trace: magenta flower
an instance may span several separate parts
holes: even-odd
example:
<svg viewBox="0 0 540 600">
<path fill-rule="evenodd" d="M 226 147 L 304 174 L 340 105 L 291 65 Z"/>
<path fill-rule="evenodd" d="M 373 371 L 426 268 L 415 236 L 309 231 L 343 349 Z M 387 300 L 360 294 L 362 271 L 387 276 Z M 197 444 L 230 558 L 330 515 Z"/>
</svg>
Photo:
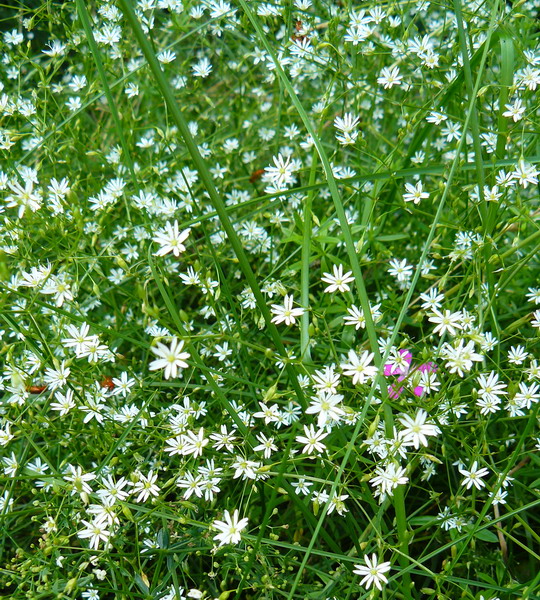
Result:
<svg viewBox="0 0 540 600">
<path fill-rule="evenodd" d="M 399 350 L 397 359 L 392 363 L 385 364 L 384 373 L 385 377 L 393 377 L 397 376 L 398 383 L 406 379 L 410 373 L 413 377 L 413 381 L 418 378 L 413 376 L 417 373 L 432 372 L 437 371 L 437 366 L 434 362 L 429 362 L 422 364 L 411 371 L 412 353 L 406 349 Z M 388 388 L 389 397 L 393 399 L 398 399 L 405 387 L 396 384 L 392 384 Z M 413 392 L 415 396 L 422 397 L 425 389 L 420 385 L 413 386 Z"/>
</svg>

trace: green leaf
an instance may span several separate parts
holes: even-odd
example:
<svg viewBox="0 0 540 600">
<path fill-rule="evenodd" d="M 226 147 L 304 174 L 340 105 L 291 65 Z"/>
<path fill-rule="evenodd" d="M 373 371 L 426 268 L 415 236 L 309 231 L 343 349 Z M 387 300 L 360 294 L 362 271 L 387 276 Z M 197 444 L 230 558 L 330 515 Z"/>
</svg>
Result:
<svg viewBox="0 0 540 600">
<path fill-rule="evenodd" d="M 475 532 L 474 537 L 480 540 L 487 542 L 494 543 L 498 543 L 499 541 L 497 535 L 488 529 L 485 529 Z"/>
</svg>

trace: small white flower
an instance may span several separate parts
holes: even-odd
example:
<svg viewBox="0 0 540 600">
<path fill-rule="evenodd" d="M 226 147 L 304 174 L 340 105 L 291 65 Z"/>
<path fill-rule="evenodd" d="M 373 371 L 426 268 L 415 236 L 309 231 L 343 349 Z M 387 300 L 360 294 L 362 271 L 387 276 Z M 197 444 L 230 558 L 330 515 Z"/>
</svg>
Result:
<svg viewBox="0 0 540 600">
<path fill-rule="evenodd" d="M 402 79 L 398 67 L 395 66 L 391 68 L 387 67 L 383 68 L 380 75 L 377 80 L 377 83 L 387 89 L 397 85 L 397 86 L 401 85 Z"/>
<path fill-rule="evenodd" d="M 183 243 L 188 237 L 190 233 L 190 229 L 189 228 L 183 231 L 179 231 L 178 221 L 175 220 L 173 225 L 170 221 L 166 222 L 165 227 L 157 231 L 153 239 L 154 242 L 158 243 L 160 247 L 158 251 L 153 254 L 156 256 L 163 256 L 171 252 L 177 257 L 186 250 L 186 249 Z"/>
<path fill-rule="evenodd" d="M 505 117 L 512 118 L 514 122 L 517 122 L 523 118 L 523 115 L 526 109 L 522 104 L 521 98 L 517 98 L 513 104 L 506 104 L 505 107 L 508 110 L 502 114 Z"/>
<path fill-rule="evenodd" d="M 382 584 L 386 584 L 388 582 L 387 578 L 384 574 L 390 570 L 391 566 L 390 562 L 380 562 L 377 556 L 374 552 L 370 558 L 368 555 L 364 555 L 364 559 L 365 565 L 356 564 L 353 572 L 363 577 L 359 584 L 368 589 L 374 584 L 377 589 L 382 590 Z"/>
<path fill-rule="evenodd" d="M 364 351 L 360 357 L 353 350 L 349 350 L 348 357 L 349 362 L 341 365 L 345 375 L 347 376 L 351 376 L 353 385 L 366 383 L 374 378 L 377 372 L 377 367 L 370 364 L 375 354 Z"/>
<path fill-rule="evenodd" d="M 224 521 L 217 520 L 213 522 L 212 526 L 220 532 L 213 538 L 219 542 L 219 545 L 232 544 L 236 544 L 240 542 L 241 538 L 241 531 L 247 527 L 248 523 L 248 518 L 238 519 L 239 514 L 237 508 L 231 517 L 231 515 L 228 510 L 225 510 L 224 517 Z"/>
<path fill-rule="evenodd" d="M 209 76 L 212 70 L 212 66 L 208 58 L 203 57 L 199 62 L 192 66 L 193 75 L 197 77 L 205 78 Z"/>
<path fill-rule="evenodd" d="M 169 347 L 162 343 L 158 343 L 156 346 L 151 348 L 152 352 L 159 358 L 150 363 L 149 370 L 155 370 L 164 369 L 164 375 L 165 379 L 176 378 L 178 374 L 179 369 L 185 369 L 189 365 L 184 361 L 189 358 L 191 354 L 182 351 L 184 346 L 184 341 L 174 337 Z"/>
<path fill-rule="evenodd" d="M 350 291 L 349 283 L 355 280 L 352 275 L 352 271 L 343 272 L 343 265 L 335 266 L 334 264 L 333 269 L 333 274 L 328 273 L 324 273 L 321 279 L 324 282 L 329 284 L 324 291 L 329 293 L 337 291 L 342 292 Z"/>
<path fill-rule="evenodd" d="M 402 195 L 405 202 L 412 202 L 416 205 L 420 203 L 421 200 L 429 198 L 429 193 L 423 190 L 423 186 L 421 181 L 418 181 L 415 186 L 409 183 L 405 184 L 406 193 Z"/>
<path fill-rule="evenodd" d="M 273 323 L 279 324 L 283 322 L 287 325 L 290 325 L 296 323 L 296 318 L 304 314 L 304 308 L 293 308 L 293 295 L 286 295 L 284 298 L 284 306 L 275 304 L 271 306 L 271 311 L 274 316 L 271 321 Z"/>
<path fill-rule="evenodd" d="M 485 486 L 485 482 L 481 479 L 490 473 L 487 468 L 478 468 L 478 462 L 474 461 L 469 471 L 463 468 L 458 468 L 459 472 L 465 476 L 461 484 L 466 486 L 466 489 L 470 489 L 474 485 L 478 490 Z"/>
<path fill-rule="evenodd" d="M 84 520 L 81 521 L 85 526 L 85 528 L 77 533 L 78 537 L 84 539 L 88 538 L 90 541 L 90 548 L 96 550 L 98 549 L 100 542 L 104 542 L 107 546 L 111 532 L 107 528 L 107 524 L 103 521 L 95 520 L 91 522 Z"/>
<path fill-rule="evenodd" d="M 439 333 L 440 336 L 447 332 L 452 336 L 456 336 L 456 330 L 461 330 L 463 327 L 461 323 L 462 317 L 462 313 L 458 311 L 453 313 L 447 309 L 443 313 L 436 309 L 433 309 L 433 314 L 429 317 L 429 321 L 437 325 L 432 332 Z"/>
<path fill-rule="evenodd" d="M 310 455 L 313 451 L 318 454 L 323 453 L 326 447 L 321 441 L 329 434 L 320 429 L 316 431 L 313 425 L 308 426 L 304 425 L 304 436 L 297 436 L 296 441 L 305 445 L 301 453 Z"/>
<path fill-rule="evenodd" d="M 436 436 L 440 434 L 440 430 L 435 424 L 427 422 L 428 416 L 427 412 L 420 408 L 413 419 L 410 415 L 404 415 L 398 419 L 403 428 L 399 435 L 407 445 L 412 445 L 416 450 L 421 446 L 428 446 L 428 441 L 426 436 Z"/>
</svg>

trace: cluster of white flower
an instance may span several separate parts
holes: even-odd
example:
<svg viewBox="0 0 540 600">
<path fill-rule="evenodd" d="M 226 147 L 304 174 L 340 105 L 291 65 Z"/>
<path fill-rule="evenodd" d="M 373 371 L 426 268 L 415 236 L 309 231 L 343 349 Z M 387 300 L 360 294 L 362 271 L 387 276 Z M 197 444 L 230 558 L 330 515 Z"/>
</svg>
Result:
<svg viewBox="0 0 540 600">
<path fill-rule="evenodd" d="M 6 4 L 1 40 L 0 89 L 0 323 L 0 472 L 7 482 L 0 498 L 4 528 L 0 588 L 21 597 L 80 594 L 84 600 L 108 598 L 112 589 L 168 600 L 271 594 L 285 589 L 290 597 L 321 595 L 311 576 L 356 546 L 359 564 L 339 566 L 328 580 L 338 598 L 358 595 L 360 588 L 413 598 L 418 571 L 436 578 L 440 596 L 457 596 L 455 563 L 448 562 L 443 578 L 424 569 L 427 561 L 459 539 L 460 562 L 486 565 L 487 574 L 468 574 L 471 593 L 478 595 L 496 569 L 501 585 L 527 596 L 536 574 L 518 584 L 498 567 L 534 554 L 523 546 L 505 555 L 515 539 L 503 533 L 528 520 L 535 478 L 530 456 L 540 448 L 536 417 L 540 396 L 540 290 L 536 282 L 539 159 L 535 153 L 540 73 L 535 0 L 511 3 L 492 20 L 490 3 L 474 2 L 460 11 L 450 2 L 363 3 L 361 7 L 305 0 L 288 3 L 160 0 Z M 293 574 L 282 549 L 301 549 Z M 499 542 L 500 551 L 471 545 L 471 539 Z M 420 540 L 431 535 L 431 545 L 408 544 L 404 531 Z M 181 573 L 169 568 L 172 554 L 183 557 Z M 378 505 L 377 519 L 357 508 Z"/>
</svg>

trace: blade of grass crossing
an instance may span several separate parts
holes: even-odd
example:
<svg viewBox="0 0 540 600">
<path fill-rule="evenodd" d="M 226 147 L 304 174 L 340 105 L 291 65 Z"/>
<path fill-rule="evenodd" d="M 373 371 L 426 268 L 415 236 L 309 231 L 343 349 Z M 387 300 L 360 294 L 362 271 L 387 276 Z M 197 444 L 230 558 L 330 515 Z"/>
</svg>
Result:
<svg viewBox="0 0 540 600">
<path fill-rule="evenodd" d="M 491 235 L 495 224 L 494 217 L 495 204 L 488 208 L 484 193 L 485 177 L 482 156 L 482 149 L 476 104 L 476 96 L 474 92 L 466 32 L 463 21 L 461 0 L 454 0 L 454 4 L 465 80 L 468 95 L 473 107 L 470 123 L 474 150 L 474 159 L 476 170 L 479 201 L 479 207 L 484 237 L 484 244 L 482 252 L 484 263 L 485 275 L 489 293 L 496 299 L 493 267 L 490 261 L 492 250 Z M 493 302 L 488 313 L 494 330 L 498 336 L 500 329 L 496 313 L 496 304 Z M 494 8 L 498 10 L 498 0 L 493 3 Z M 499 363 L 499 350 L 497 350 L 496 356 Z M 465 127 L 462 135 L 466 136 L 467 131 Z"/>
<path fill-rule="evenodd" d="M 123 128 L 114 98 L 108 83 L 106 74 L 104 69 L 100 51 L 95 41 L 89 16 L 84 0 L 76 0 L 76 7 L 96 66 L 111 113 L 111 114 L 127 165 L 135 188 L 138 189 L 138 182 L 135 174 L 134 167 L 130 152 L 124 134 Z M 131 219 L 128 200 L 124 195 L 124 199 L 128 220 L 131 225 Z"/>
<path fill-rule="evenodd" d="M 222 392 L 220 387 L 215 382 L 205 366 L 194 350 L 189 340 L 189 335 L 185 329 L 177 310 L 164 285 L 161 277 L 150 254 L 148 258 L 152 274 L 164 301 L 179 332 L 186 341 L 186 346 L 190 351 L 191 355 L 191 359 L 202 371 L 207 373 L 207 380 L 214 393 L 219 399 L 237 426 L 244 437 L 246 437 L 252 446 L 256 445 L 257 443 L 252 434 L 239 418 L 236 412 Z M 292 486 L 285 481 L 278 481 L 274 487 L 275 491 L 281 486 L 287 489 L 290 497 L 304 515 L 307 523 L 313 524 L 315 517 L 310 514 L 307 506 L 298 496 Z M 294 429 L 290 437 L 288 446 L 285 452 L 281 467 L 281 471 L 278 470 L 278 478 L 282 475 L 288 462 L 288 459 L 294 438 Z M 324 538 L 330 546 L 338 549 L 331 537 L 325 533 Z M 269 504 L 272 509 L 276 498 L 277 497 L 273 496 Z"/>
<path fill-rule="evenodd" d="M 278 351 L 285 358 L 286 352 L 277 329 L 271 321 L 271 316 L 255 276 L 248 261 L 240 241 L 231 223 L 225 206 L 214 186 L 209 170 L 192 137 L 186 122 L 177 104 L 172 90 L 162 71 L 151 46 L 143 32 L 130 4 L 125 0 L 120 0 L 119 4 L 126 18 L 132 28 L 172 117 L 180 132 L 208 193 L 215 210 L 237 257 L 241 268 L 251 288 L 259 308 L 264 318 L 271 336 Z M 301 406 L 305 409 L 305 399 L 299 384 L 294 367 L 291 363 L 286 363 L 287 374 Z M 275 500 L 283 473 L 287 466 L 291 445 L 291 437 L 279 469 L 278 477 L 273 490 L 269 508 Z M 263 523 L 269 522 L 271 507 L 265 516 Z M 168 308 L 173 310 L 172 315 L 176 312 L 172 306 Z M 263 524 L 261 530 L 265 529 Z"/>
<path fill-rule="evenodd" d="M 358 291 L 359 298 L 366 318 L 366 329 L 368 333 L 371 349 L 377 359 L 377 365 L 380 365 L 380 356 L 374 327 L 369 308 L 369 304 L 363 278 L 350 228 L 345 213 L 343 204 L 329 160 L 313 124 L 308 116 L 283 69 L 273 49 L 268 42 L 259 22 L 245 0 L 239 0 L 239 3 L 252 24 L 258 37 L 274 63 L 276 72 L 280 78 L 307 130 L 313 139 L 315 147 L 321 161 L 327 182 L 342 231 L 348 256 L 350 261 Z"/>
<path fill-rule="evenodd" d="M 301 318 L 301 356 L 303 361 L 308 364 L 312 362 L 310 352 L 309 344 L 310 340 L 309 329 L 309 285 L 310 267 L 311 249 L 312 219 L 312 205 L 314 190 L 308 193 L 304 204 L 303 217 L 303 233 L 301 263 L 301 305 L 305 311 Z M 313 185 L 316 176 L 317 154 L 314 150 L 312 157 L 312 161 L 309 178 L 309 186 Z"/>
<path fill-rule="evenodd" d="M 215 187 L 208 166 L 202 157 L 192 136 L 186 121 L 176 101 L 173 91 L 158 62 L 150 42 L 144 33 L 130 3 L 126 0 L 118 0 L 121 8 L 132 29 L 173 120 L 178 128 L 195 166 L 207 191 L 222 226 L 237 258 L 241 269 L 254 295 L 258 307 L 265 321 L 269 333 L 279 354 L 286 359 L 287 354 L 279 333 L 275 326 L 271 321 L 272 317 L 243 247 L 230 220 L 226 207 Z M 301 406 L 305 408 L 305 398 L 297 378 L 298 374 L 292 363 L 286 362 L 285 368 L 291 384 Z"/>
<path fill-rule="evenodd" d="M 504 158 L 506 146 L 509 120 L 502 115 L 505 110 L 505 105 L 508 101 L 510 87 L 513 83 L 514 73 L 514 42 L 510 35 L 506 34 L 501 36 L 500 43 L 501 65 L 499 103 L 498 126 L 498 131 L 495 156 L 500 160 Z"/>
<path fill-rule="evenodd" d="M 487 230 L 487 210 L 484 201 L 484 184 L 485 180 L 482 157 L 482 148 L 481 144 L 476 103 L 476 98 L 473 94 L 473 84 L 467 39 L 462 15 L 461 0 L 454 0 L 454 6 L 457 23 L 460 48 L 463 62 L 463 69 L 466 86 L 470 102 L 472 103 L 472 112 L 470 120 L 470 125 L 473 139 L 474 159 L 476 169 L 477 181 L 480 202 L 479 206 L 485 233 Z M 465 127 L 461 135 L 466 136 L 467 130 Z"/>
<path fill-rule="evenodd" d="M 512 37 L 507 34 L 503 34 L 500 40 L 501 69 L 500 76 L 499 111 L 497 123 L 498 123 L 498 129 L 495 156 L 498 160 L 504 159 L 506 149 L 507 135 L 509 120 L 503 116 L 509 96 L 509 88 L 513 85 L 514 71 L 514 43 Z M 491 228 L 493 223 L 497 220 L 498 207 L 496 203 L 492 203 L 489 208 L 488 213 L 488 221 Z"/>
</svg>

